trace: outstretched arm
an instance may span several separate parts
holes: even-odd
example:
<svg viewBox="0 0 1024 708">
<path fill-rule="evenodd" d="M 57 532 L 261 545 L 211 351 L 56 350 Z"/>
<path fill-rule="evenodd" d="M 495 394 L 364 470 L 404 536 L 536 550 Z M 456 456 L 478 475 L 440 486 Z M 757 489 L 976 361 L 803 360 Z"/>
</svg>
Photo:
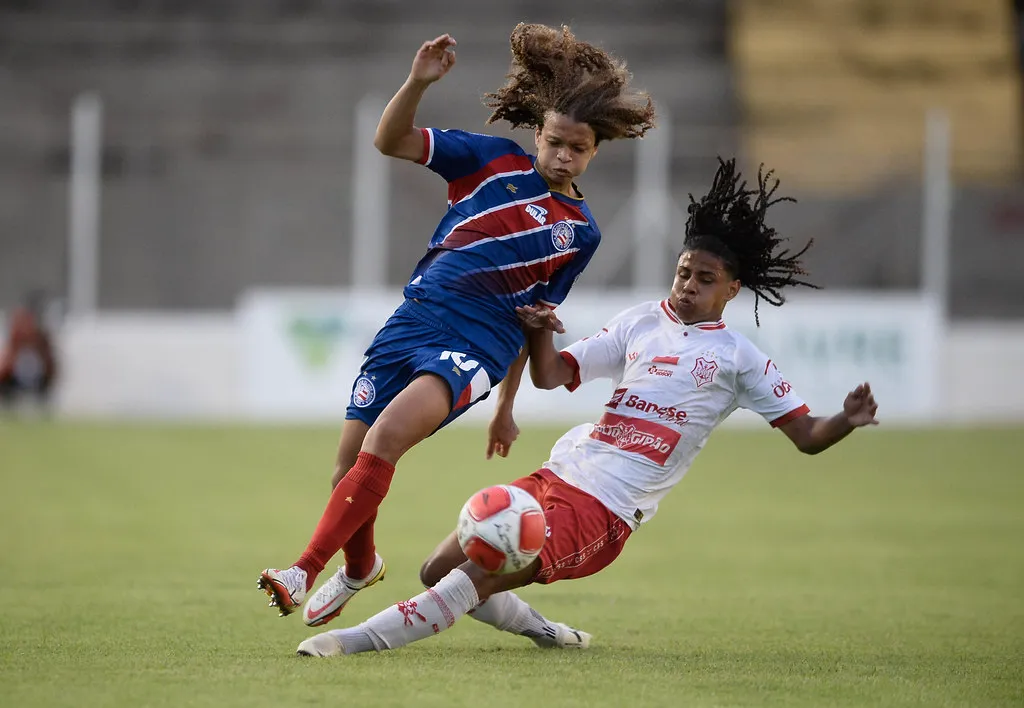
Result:
<svg viewBox="0 0 1024 708">
<path fill-rule="evenodd" d="M 495 452 L 501 457 L 507 457 L 512 443 L 518 438 L 519 430 L 513 418 L 513 404 L 520 385 L 522 376 L 529 353 L 529 346 L 524 346 L 518 357 L 509 367 L 507 374 L 498 386 L 498 396 L 494 414 L 488 429 L 488 444 L 486 452 L 486 459 L 491 459 Z"/>
<path fill-rule="evenodd" d="M 517 313 L 526 333 L 528 343 L 531 380 L 536 387 L 542 389 L 552 389 L 573 383 L 577 371 L 565 360 L 553 345 L 553 332 L 564 333 L 564 327 L 553 311 L 543 307 L 524 306 L 517 308 Z"/>
<path fill-rule="evenodd" d="M 842 412 L 828 418 L 805 415 L 783 424 L 780 428 L 802 453 L 817 454 L 836 444 L 858 427 L 879 424 L 875 416 L 878 406 L 867 382 L 856 387 L 845 399 Z"/>
<path fill-rule="evenodd" d="M 416 114 L 419 103 L 429 85 L 443 77 L 455 65 L 455 41 L 450 35 L 445 34 L 423 44 L 416 54 L 408 78 L 386 107 L 377 128 L 374 144 L 381 153 L 389 156 L 412 161 L 419 161 L 423 155 L 423 136 L 414 124 Z"/>
</svg>

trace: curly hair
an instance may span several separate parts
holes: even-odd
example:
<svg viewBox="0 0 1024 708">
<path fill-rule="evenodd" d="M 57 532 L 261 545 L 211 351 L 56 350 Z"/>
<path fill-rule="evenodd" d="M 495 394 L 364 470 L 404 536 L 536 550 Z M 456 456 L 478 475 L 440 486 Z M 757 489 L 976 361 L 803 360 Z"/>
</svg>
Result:
<svg viewBox="0 0 1024 708">
<path fill-rule="evenodd" d="M 565 24 L 559 29 L 544 25 L 519 23 L 511 34 L 512 66 L 505 85 L 495 92 L 485 94 L 483 103 L 494 110 L 487 123 L 505 120 L 514 127 L 542 128 L 548 111 L 554 111 L 589 125 L 595 133 L 596 141 L 641 137 L 654 126 L 654 106 L 647 93 L 630 89 L 631 76 L 623 62 L 591 44 L 577 40 Z"/>
<path fill-rule="evenodd" d="M 775 253 L 776 247 L 788 239 L 777 236 L 776 230 L 763 223 L 768 207 L 783 201 L 796 202 L 792 197 L 773 198 L 780 183 L 771 170 L 765 172 L 763 164 L 759 169 L 757 189 L 750 189 L 737 171 L 734 158 L 725 162 L 719 157 L 719 166 L 710 190 L 697 202 L 691 193 L 683 250 L 705 250 L 721 258 L 730 272 L 755 294 L 755 321 L 759 327 L 758 304 L 761 299 L 774 306 L 780 306 L 786 301 L 780 290 L 793 286 L 820 288 L 799 278 L 808 275 L 799 260 L 813 243 L 813 238 L 798 251 L 791 254 L 788 248 Z"/>
</svg>

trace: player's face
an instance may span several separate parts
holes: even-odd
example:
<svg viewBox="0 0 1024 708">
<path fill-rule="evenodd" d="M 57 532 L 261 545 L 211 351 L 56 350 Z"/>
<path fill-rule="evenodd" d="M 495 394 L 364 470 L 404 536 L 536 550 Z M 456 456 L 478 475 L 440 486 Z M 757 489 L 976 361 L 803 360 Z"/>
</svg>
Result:
<svg viewBox="0 0 1024 708">
<path fill-rule="evenodd" d="M 689 250 L 683 252 L 678 261 L 676 272 L 669 299 L 670 304 L 682 321 L 687 324 L 708 321 L 715 321 L 721 318 L 726 303 L 735 297 L 740 288 L 740 281 L 732 275 L 721 258 L 709 252 L 701 250 Z"/>
<path fill-rule="evenodd" d="M 548 112 L 543 128 L 535 131 L 535 140 L 537 152 L 536 168 L 552 190 L 569 194 L 573 180 L 584 173 L 590 161 L 597 151 L 595 131 L 587 124 L 579 122 L 559 113 Z"/>
</svg>

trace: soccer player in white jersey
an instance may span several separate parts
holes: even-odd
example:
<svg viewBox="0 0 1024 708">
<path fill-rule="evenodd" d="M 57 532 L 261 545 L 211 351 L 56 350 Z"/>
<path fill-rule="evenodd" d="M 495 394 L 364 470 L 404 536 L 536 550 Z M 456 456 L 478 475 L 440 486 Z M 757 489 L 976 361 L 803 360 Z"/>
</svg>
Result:
<svg viewBox="0 0 1024 708">
<path fill-rule="evenodd" d="M 511 483 L 533 493 L 544 509 L 549 535 L 539 558 L 522 572 L 492 576 L 466 559 L 453 532 L 420 569 L 426 592 L 386 609 L 357 626 L 316 635 L 299 644 L 299 655 L 323 656 L 394 649 L 445 630 L 464 614 L 548 647 L 587 648 L 591 635 L 544 618 L 511 591 L 519 586 L 592 576 L 616 559 L 630 534 L 655 516 L 660 500 L 680 481 L 715 427 L 738 407 L 751 409 L 783 432 L 802 453 L 816 454 L 834 445 L 858 427 L 876 424 L 877 405 L 867 382 L 856 386 L 847 396 L 841 412 L 831 417 L 814 417 L 769 357 L 722 321 L 723 310 L 744 285 L 755 293 L 755 312 L 759 299 L 781 306 L 783 288 L 804 284 L 799 252 L 776 251 L 782 240 L 763 220 L 779 181 L 760 173 L 756 189 L 747 189 L 732 161 L 721 163 L 710 192 L 690 205 L 685 239 L 670 293 L 664 300 L 640 304 L 616 316 L 602 331 L 559 352 L 553 347 L 552 330 L 561 326 L 550 309 L 520 307 L 519 314 L 528 332 L 531 376 L 536 387 L 550 389 L 563 385 L 572 390 L 586 381 L 610 377 L 617 385 L 597 422 L 571 428 L 554 446 L 549 459 L 539 471 Z"/>
</svg>

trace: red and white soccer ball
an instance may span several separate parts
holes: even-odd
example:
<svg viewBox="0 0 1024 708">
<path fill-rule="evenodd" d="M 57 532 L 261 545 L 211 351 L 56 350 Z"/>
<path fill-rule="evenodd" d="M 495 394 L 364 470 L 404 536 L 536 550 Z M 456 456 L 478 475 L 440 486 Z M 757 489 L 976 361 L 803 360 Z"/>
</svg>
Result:
<svg viewBox="0 0 1024 708">
<path fill-rule="evenodd" d="M 509 485 L 498 485 L 478 491 L 464 505 L 458 518 L 457 535 L 460 546 L 470 560 L 489 573 L 506 574 L 524 569 L 539 556 L 545 540 L 546 524 L 543 510 L 535 498 L 523 489 Z"/>
</svg>

